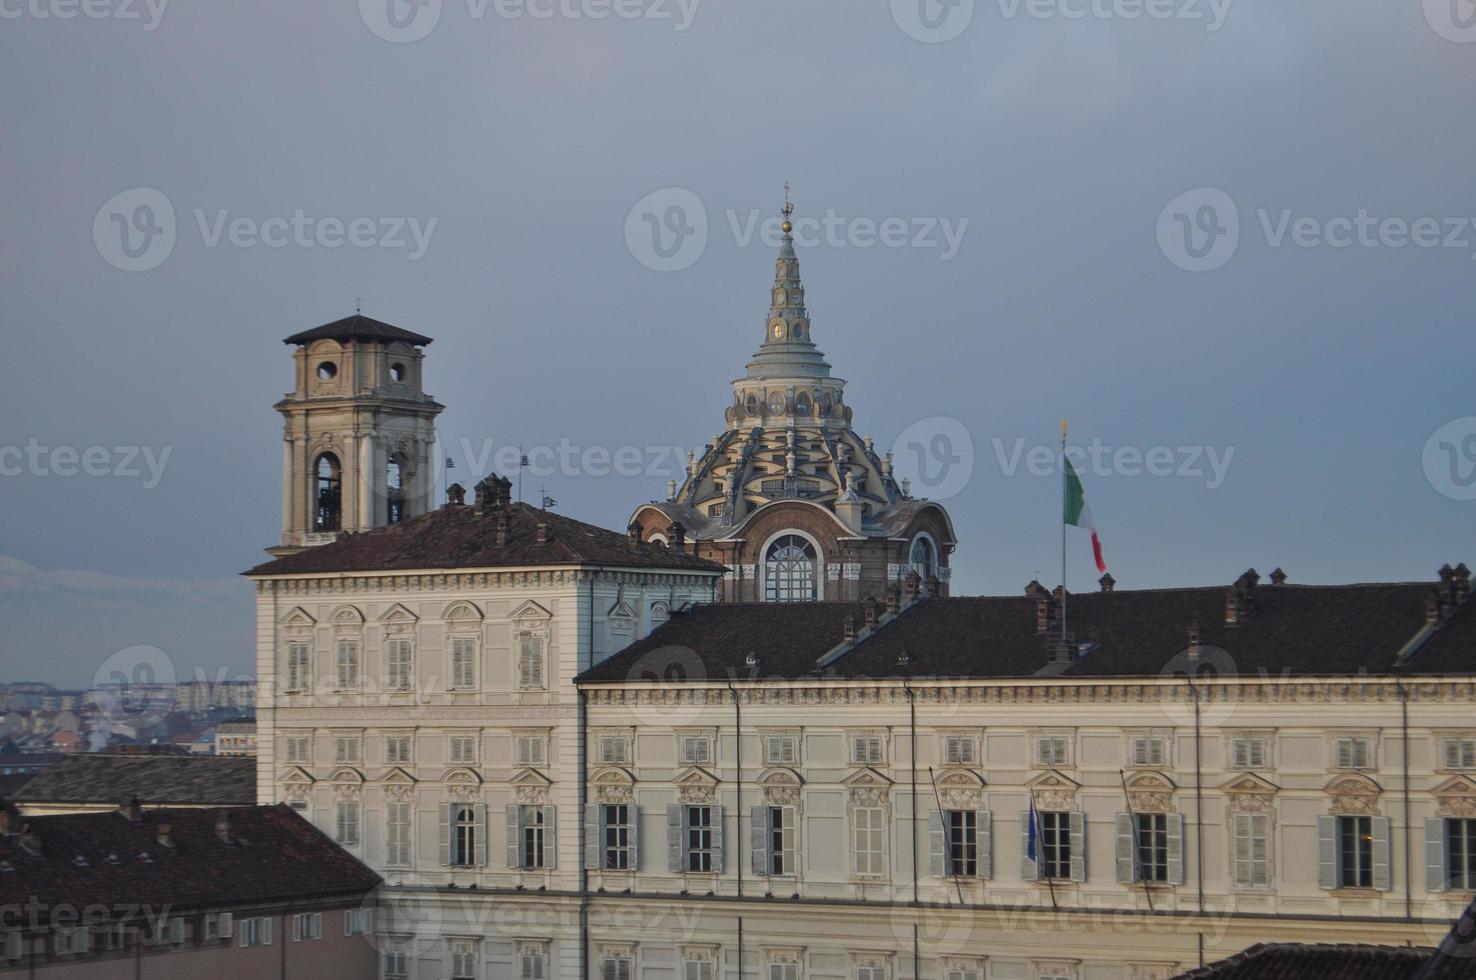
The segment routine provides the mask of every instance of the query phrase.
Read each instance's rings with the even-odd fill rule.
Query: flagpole
[[[1068,428],[1068,421],[1064,419],[1060,422],[1061,438],[1061,469],[1062,491],[1061,525],[1061,643],[1065,647],[1067,632],[1067,597],[1066,574],[1067,570],[1066,553],[1066,524],[1068,500],[1068,481],[1066,452]]]

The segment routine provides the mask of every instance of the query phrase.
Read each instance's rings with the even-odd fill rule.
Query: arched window
[[[818,558],[815,546],[800,535],[788,534],[775,539],[769,546],[765,555],[765,600],[772,602],[796,602],[817,600],[817,572]]]
[[[314,527],[316,531],[338,531],[341,527],[341,499],[342,477],[338,458],[333,453],[324,453],[317,458],[315,465],[316,483]]]
[[[401,457],[393,454],[389,457],[386,480],[387,508],[387,523],[393,524],[402,520],[405,515],[405,504],[403,490],[403,471]]]
[[[932,540],[920,534],[913,542],[910,554],[909,563],[912,571],[916,572],[924,584],[936,574],[936,557]]]

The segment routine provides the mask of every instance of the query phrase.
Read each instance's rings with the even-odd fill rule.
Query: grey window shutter
[[[1031,812],[1028,810],[1019,814],[1021,877],[1025,881],[1038,880],[1040,876],[1038,863],[1030,857],[1029,845],[1031,833]]]
[[[511,869],[521,869],[520,845],[521,841],[521,810],[518,804],[507,804],[506,809],[506,831],[507,835],[506,852],[507,867]]]
[[[1167,820],[1167,842],[1168,876],[1170,883],[1182,884],[1186,882],[1184,839],[1185,820],[1183,814],[1169,814]]]
[[[770,869],[769,862],[769,845],[772,835],[772,827],[770,821],[770,810],[768,806],[759,805],[751,808],[751,870],[754,875],[759,876],[767,875]]]
[[[1070,868],[1072,881],[1083,882],[1087,880],[1087,844],[1086,821],[1084,813],[1079,810],[1069,813],[1069,824],[1071,839],[1071,847]]]
[[[1428,818],[1424,822],[1425,834],[1426,889],[1432,892],[1447,890],[1449,883],[1445,834],[1445,821],[1441,818]]]
[[[947,844],[942,811],[932,810],[928,816],[929,861],[930,876],[940,878],[945,877],[947,871],[946,850]]]
[[[685,870],[685,807],[678,805],[669,805],[667,809],[668,872],[680,873]]]
[[[447,803],[438,806],[439,822],[439,850],[440,864],[448,867],[451,863],[450,819],[452,804]]]
[[[985,879],[993,878],[992,821],[992,815],[990,811],[984,810],[976,811],[978,867],[978,877]]]
[[[1334,816],[1318,816],[1317,821],[1318,843],[1318,875],[1319,887],[1326,889],[1334,889],[1338,887],[1338,867],[1337,822]]]
[[[603,831],[602,820],[603,808],[601,804],[586,804],[584,826],[584,868],[588,870],[600,870],[603,866]]]
[[[488,835],[489,831],[488,808],[486,804],[478,804],[476,808],[477,822],[475,833],[475,850],[474,863],[479,867],[486,867],[488,863]]]
[[[640,820],[639,809],[636,805],[632,804],[627,807],[628,819],[628,831],[629,869],[634,872],[639,870],[639,832]]]
[[[541,807],[544,826],[544,869],[557,869],[557,836],[556,807],[552,806]]]
[[[1120,813],[1116,815],[1116,881],[1120,884],[1132,884],[1138,880],[1137,858],[1135,845],[1132,814]]]
[[[722,873],[724,869],[724,807],[715,805],[711,809],[712,835],[712,870],[717,873]]]
[[[1370,821],[1373,835],[1373,849],[1372,879],[1375,890],[1388,891],[1392,889],[1391,821],[1389,817],[1375,817]]]

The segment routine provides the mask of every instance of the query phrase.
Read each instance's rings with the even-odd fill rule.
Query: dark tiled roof
[[[1476,602],[1467,601],[1453,611],[1449,619],[1422,645],[1411,659],[1409,666],[1414,673],[1443,673],[1465,671],[1476,671]]]
[[[1067,624],[1080,653],[1059,675],[1067,677],[1148,676],[1186,674],[1190,626],[1199,626],[1202,669],[1246,676],[1391,674],[1405,670],[1476,674],[1476,655],[1443,655],[1438,663],[1421,651],[1406,668],[1395,663],[1399,654],[1423,627],[1429,583],[1329,586],[1259,586],[1254,605],[1236,626],[1226,626],[1226,587],[1092,593],[1068,597]],[[945,678],[1026,677],[1051,672],[1047,641],[1036,632],[1037,604],[1033,597],[928,598],[905,608],[824,668],[825,675],[841,679],[920,677]],[[589,683],[642,680],[643,662],[665,658],[695,665],[692,671],[714,680],[731,677],[800,678],[817,674],[820,659],[843,642],[847,617],[860,629],[864,606],[837,603],[703,606],[676,617],[654,633],[582,675]],[[1463,624],[1476,604],[1468,601],[1445,626]],[[760,659],[756,670],[745,663],[750,652]]]
[[[628,536],[527,505],[507,505],[508,525],[506,544],[498,547],[495,509],[479,515],[476,505],[452,505],[407,521],[356,534],[251,568],[247,575],[557,565],[611,565],[722,571],[723,565],[658,546],[634,546]],[[536,540],[539,522],[546,523],[548,541],[541,544]]]
[[[365,894],[377,886],[380,877],[285,805],[230,809],[230,843],[215,832],[220,809],[146,810],[136,823],[116,811],[22,818],[25,827],[40,838],[39,856],[23,848],[21,835],[0,836],[0,857],[12,870],[0,872],[0,906],[23,905],[32,897],[44,907],[133,904],[168,907],[181,914],[196,908],[244,907],[276,900]],[[159,843],[161,824],[168,824],[170,847]]]
[[[135,797],[147,804],[178,805],[219,805],[242,806],[256,803],[256,759],[249,757],[146,755],[123,755],[89,753],[73,755],[35,776],[16,796],[17,801],[38,803],[117,804]]]
[[[1264,944],[1255,946],[1231,958],[1181,975],[1177,980],[1410,980],[1435,951],[1431,949],[1364,945],[1320,945]],[[1424,980],[1476,980],[1476,957],[1459,958],[1449,957],[1442,960]]]
[[[304,345],[320,339],[349,340],[371,340],[387,342],[399,341],[421,346],[432,344],[432,339],[378,320],[357,314],[340,320],[294,334],[283,341],[288,344]]]

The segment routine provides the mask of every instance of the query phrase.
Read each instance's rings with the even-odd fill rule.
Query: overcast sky
[[[1476,432],[1471,309],[1476,298],[1476,128],[1470,124],[1476,48],[1470,0],[1218,0],[962,0],[953,7],[910,0],[534,0],[394,0],[148,5],[141,0],[0,0],[0,243],[0,391],[0,651],[5,675],[84,685],[112,652],[143,643],[164,649],[180,673],[252,670],[251,567],[280,533],[280,420],[270,407],[292,384],[287,334],[350,314],[359,296],[365,313],[432,336],[426,385],[447,407],[439,431],[464,481],[489,446],[639,447],[641,476],[597,475],[599,454],[528,482],[546,487],[564,513],[618,528],[677,473],[657,447],[699,448],[722,428],[731,382],[762,338],[775,251],[763,232],[791,182],[798,217],[832,220],[799,248],[817,341],[847,385],[857,428],[916,474],[915,492],[945,497],[957,525],[956,593],[1016,593],[1032,578],[1059,580],[1059,477],[1030,466],[1030,449],[1057,445],[1059,418],[1071,419],[1073,445],[1107,447],[1078,466],[1120,588],[1228,583],[1250,566],[1305,582],[1432,579],[1441,562],[1476,559]],[[1071,585],[1095,588],[1088,543],[1073,532]]]

